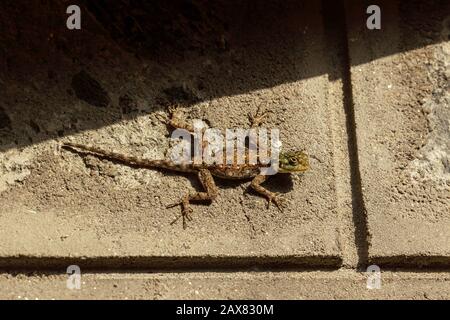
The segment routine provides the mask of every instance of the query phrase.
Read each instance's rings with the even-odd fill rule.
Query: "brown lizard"
[[[261,174],[262,164],[249,164],[247,152],[245,164],[239,165],[235,163],[229,164],[207,164],[183,163],[179,164],[167,159],[157,160],[149,160],[105,150],[94,146],[67,142],[61,145],[76,152],[82,151],[126,164],[147,168],[155,168],[164,169],[181,172],[196,173],[205,191],[201,192],[197,192],[193,194],[188,193],[182,198],[180,202],[167,206],[167,209],[181,204],[182,214],[171,223],[175,223],[181,216],[183,219],[183,228],[186,228],[186,220],[192,220],[191,216],[192,210],[190,207],[190,201],[214,201],[218,195],[218,189],[214,181],[213,176],[226,179],[236,179],[241,180],[252,179],[251,186],[255,191],[267,198],[267,209],[272,202],[282,211],[282,202],[278,193],[272,192],[260,185],[267,180],[269,176]],[[309,169],[309,163],[308,156],[302,151],[290,151],[288,152],[280,152],[279,157],[279,173],[301,173]],[[163,120],[165,123],[175,128],[184,129],[191,133],[194,133],[194,128],[191,124],[180,118],[178,109],[170,109],[171,117]],[[254,116],[249,115],[252,128],[260,125],[266,113],[259,115],[259,108],[258,114]]]

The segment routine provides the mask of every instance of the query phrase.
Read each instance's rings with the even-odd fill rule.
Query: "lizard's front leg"
[[[202,185],[206,192],[197,192],[194,194],[188,194],[183,197],[181,201],[175,204],[167,206],[168,208],[176,206],[181,205],[182,209],[182,213],[180,217],[176,218],[171,224],[174,224],[181,216],[183,219],[183,228],[186,229],[186,220],[192,220],[190,215],[193,211],[190,207],[190,201],[213,201],[217,197],[218,193],[218,189],[214,181],[213,177],[211,173],[208,169],[199,169],[198,177]]]
[[[262,195],[266,197],[268,201],[267,206],[267,208],[269,208],[272,201],[276,206],[282,212],[283,202],[278,193],[276,193],[272,192],[261,186],[261,184],[265,182],[269,176],[267,175],[258,175],[252,180],[251,184],[252,188],[257,192]]]
[[[160,115],[157,115],[157,118],[166,124],[169,125],[174,128],[179,129],[183,129],[187,131],[192,134],[194,133],[194,126],[190,123],[188,123],[183,115],[183,112],[177,107],[172,106],[174,107],[169,107],[169,117]]]
[[[260,126],[264,121],[270,111],[266,111],[262,112],[261,110],[261,106],[259,105],[257,109],[256,114],[252,114],[250,113],[249,112],[248,117],[250,124],[250,128],[255,128]]]

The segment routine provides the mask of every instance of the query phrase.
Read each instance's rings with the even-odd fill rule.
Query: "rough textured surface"
[[[448,20],[444,13],[449,11],[432,12],[426,11],[430,20],[426,28],[422,16],[417,14],[418,6],[415,2],[389,6],[384,15],[385,27],[382,32],[372,32],[353,25],[349,30],[349,57],[364,55],[372,62],[353,66],[351,71],[362,188],[367,213],[370,238],[369,254],[373,261],[397,264],[405,263],[430,264],[450,262],[450,145],[448,68],[450,59]],[[421,48],[376,60],[369,58],[383,55],[387,48],[397,47],[399,51],[410,43],[423,43]],[[430,39],[442,39],[442,43],[432,44]]]
[[[208,257],[278,257],[302,264],[340,265],[339,229],[342,220],[338,213],[334,167],[332,125],[334,103],[339,103],[339,93],[330,92],[330,81],[326,73],[313,77],[309,75],[330,64],[334,53],[326,50],[327,40],[324,34],[319,4],[288,3],[278,8],[267,21],[262,18],[276,3],[268,2],[265,7],[251,13],[251,19],[240,18],[241,27],[249,31],[243,35],[235,22],[226,33],[228,49],[217,52],[204,52],[197,48],[178,49],[186,56],[178,61],[175,67],[152,50],[146,51],[153,59],[139,60],[101,34],[89,34],[92,47],[74,61],[69,59],[72,53],[61,50],[58,45],[51,46],[53,59],[36,67],[30,79],[17,79],[19,71],[7,73],[5,109],[11,119],[13,130],[9,133],[28,146],[21,148],[4,144],[5,176],[0,201],[3,211],[0,217],[0,255],[34,257],[175,257],[179,256]],[[194,219],[184,232],[179,224],[170,224],[179,214],[179,207],[165,209],[167,205],[178,201],[188,191],[200,188],[195,176],[187,177],[128,167],[90,156],[83,157],[57,148],[58,141],[68,140],[99,145],[103,148],[155,158],[162,158],[169,145],[167,128],[156,119],[155,112],[166,112],[166,106],[175,102],[182,103],[189,119],[204,118],[214,128],[248,127],[247,113],[256,111],[258,105],[273,112],[265,125],[279,128],[284,149],[304,149],[311,155],[312,169],[301,177],[276,177],[267,183],[267,188],[287,194],[288,206],[282,214],[274,207],[266,211],[266,201],[252,193],[244,194],[249,183],[221,183],[221,192],[216,202],[209,206],[195,206]],[[99,28],[86,14],[83,32],[75,36],[69,31],[55,33],[52,38],[56,43]],[[56,71],[55,60],[62,61],[57,70],[58,81],[48,80],[48,69]],[[37,51],[32,50],[12,59],[30,59]],[[257,21],[267,32],[263,38],[252,24]],[[253,76],[254,90],[240,88]],[[273,85],[273,77],[293,80]],[[29,20],[10,23],[20,29]],[[42,140],[39,144],[29,144],[25,137],[31,141]],[[135,109],[143,110],[126,119]],[[61,138],[51,139],[54,131]],[[280,15],[285,19],[273,24]]]
[[[70,290],[66,288],[67,277],[63,275],[46,275],[38,276],[16,275],[0,275],[0,299],[20,299],[24,300],[45,299],[370,299],[450,299],[450,274],[442,272],[422,275],[414,272],[382,272],[381,289],[367,289],[367,274],[348,271],[322,272],[299,272],[261,273],[248,272],[226,273],[144,274],[89,274],[81,276],[81,290]]]

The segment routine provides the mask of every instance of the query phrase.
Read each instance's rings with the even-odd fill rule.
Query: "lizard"
[[[263,167],[260,163],[254,164],[248,164],[249,160],[240,166],[235,163],[229,164],[208,164],[204,163],[196,164],[191,162],[187,163],[175,163],[174,161],[167,159],[150,160],[106,150],[92,145],[87,145],[70,142],[64,142],[61,146],[72,151],[79,153],[87,153],[104,158],[116,161],[123,164],[137,166],[143,168],[158,169],[197,174],[199,180],[204,190],[193,194],[188,193],[182,197],[180,201],[169,205],[166,208],[181,206],[181,214],[170,224],[174,224],[179,218],[183,217],[183,228],[185,229],[187,224],[187,220],[192,221],[191,215],[193,211],[190,205],[191,202],[204,201],[213,201],[217,198],[219,191],[214,181],[214,177],[237,180],[251,180],[251,186],[255,191],[263,196],[267,199],[267,209],[273,202],[281,212],[283,207],[282,199],[279,193],[272,192],[260,185],[265,182],[270,176],[261,174],[261,168]],[[303,173],[309,169],[309,159],[307,154],[302,150],[279,152],[279,167],[277,173],[286,173],[290,174]],[[175,108],[169,108],[170,117],[164,118],[162,121],[174,128],[185,130],[193,135],[195,127],[180,117],[179,109]],[[260,114],[259,107],[256,115],[248,115],[252,128],[260,125],[268,112]],[[248,159],[248,153],[246,153],[246,159]]]

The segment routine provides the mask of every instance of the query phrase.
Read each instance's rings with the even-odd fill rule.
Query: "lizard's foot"
[[[192,221],[191,213],[192,215],[193,211],[194,210],[190,207],[189,200],[189,195],[187,195],[180,201],[176,203],[166,206],[166,208],[172,208],[176,206],[181,206],[181,214],[170,223],[172,225],[177,222],[181,217],[183,221],[183,229],[186,229],[187,225],[187,220]]]
[[[267,209],[269,209],[271,203],[274,203],[278,209],[282,212],[286,205],[286,203],[285,199],[280,196],[279,193],[272,193],[268,195],[267,196]]]
[[[173,120],[177,121],[182,118],[184,113],[183,112],[178,105],[172,105],[168,107],[168,115],[164,113],[164,114],[155,113],[156,118],[165,124],[170,124]]]
[[[174,106],[172,106],[168,107],[168,115],[163,115],[157,114],[157,118],[165,124],[177,129],[182,129],[187,131],[190,133],[194,133],[195,129],[195,128],[192,124],[187,122],[185,116],[184,112],[182,111],[178,105]]]
[[[161,114],[157,113],[156,112],[155,117],[164,124],[169,124],[170,120],[168,116],[165,114]]]
[[[179,105],[172,105],[168,107],[168,111],[170,116],[170,119],[180,119],[184,118],[184,113],[181,109]]]
[[[261,106],[258,106],[256,114],[253,114],[249,113],[248,116],[251,128],[252,127],[257,127],[261,125],[263,123],[269,112],[267,111],[262,112],[261,110]]]

